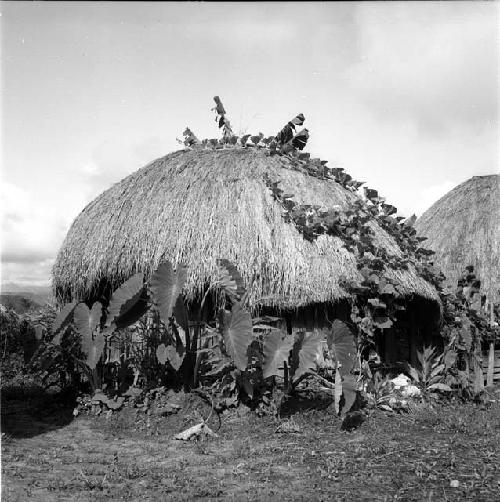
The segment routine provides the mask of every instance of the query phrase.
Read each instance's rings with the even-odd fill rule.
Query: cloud
[[[14,285],[18,287],[29,289],[34,286],[42,286],[46,287],[50,285],[51,270],[54,260],[53,258],[33,263],[24,263],[20,262],[2,263],[1,272],[1,283],[3,288],[7,285]],[[13,290],[10,286],[9,290]]]
[[[89,202],[103,191],[152,159],[165,153],[165,148],[160,139],[152,137],[133,145],[118,141],[105,141],[94,148],[91,159],[74,172],[81,188],[72,201],[65,201],[65,212],[48,197],[44,200],[41,194],[27,190],[4,180],[1,185],[1,201],[2,211],[1,234],[2,239],[1,254],[1,262],[2,282],[10,282],[46,285],[50,280],[50,273],[52,264],[75,215]]]
[[[153,159],[165,154],[166,148],[161,139],[156,137],[149,137],[134,145],[118,139],[103,141],[92,150],[91,158],[76,171],[83,186],[85,202],[89,202],[99,194],[124,178]]]
[[[478,131],[496,123],[498,116],[498,9],[496,5],[443,3],[439,2],[422,8],[418,3],[390,4],[378,3],[364,6],[359,11],[358,21],[361,61],[348,69],[347,73],[352,90],[381,120],[407,120],[413,122],[421,134],[439,136],[445,135],[452,129],[458,126]]]
[[[11,279],[15,278],[12,274],[20,274],[26,277],[26,271],[30,270],[28,276],[41,279],[40,270],[46,270],[48,261],[53,259],[64,236],[68,223],[67,219],[55,208],[38,199],[37,195],[3,180],[1,187],[2,222],[1,226],[2,244],[1,252],[3,277],[7,274]]]

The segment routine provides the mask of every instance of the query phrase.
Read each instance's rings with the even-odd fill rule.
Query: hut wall
[[[413,365],[418,365],[417,352],[422,350],[424,346],[433,346],[443,348],[443,341],[439,334],[439,325],[440,315],[439,306],[434,302],[418,297],[416,297],[408,301],[406,309],[399,313],[397,322],[389,329],[378,335],[376,340],[377,350],[384,364],[391,366],[406,361]]]
[[[330,304],[326,303],[314,305],[298,309],[294,311],[287,313],[287,317],[289,318],[293,331],[312,331],[316,329],[320,329],[329,328],[331,324],[335,319],[339,319],[345,322],[350,322],[350,303],[346,300]]]
[[[482,363],[482,368],[484,377],[484,381],[486,385],[490,385],[495,382],[500,381],[500,350],[494,350],[494,348],[483,352]]]

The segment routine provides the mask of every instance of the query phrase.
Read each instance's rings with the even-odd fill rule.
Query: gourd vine
[[[375,334],[392,326],[399,311],[406,309],[403,293],[387,274],[388,270],[413,270],[419,276],[436,288],[442,305],[444,327],[442,331],[448,341],[458,339],[456,334],[473,325],[477,327],[477,338],[492,336],[487,318],[476,310],[474,314],[456,295],[444,290],[443,283],[446,277],[433,263],[434,251],[424,248],[425,237],[418,236],[414,227],[416,215],[407,218],[397,215],[397,208],[389,203],[375,190],[365,186],[363,182],[356,180],[341,168],[327,166],[327,161],[312,157],[309,153],[303,151],[309,137],[308,129],[296,130],[305,123],[305,116],[300,112],[275,135],[265,138],[262,132],[254,136],[247,134],[240,137],[234,135],[220,98],[215,96],[216,121],[223,132],[223,138],[198,141],[188,127],[185,132],[184,144],[189,148],[213,149],[234,148],[259,148],[270,156],[277,155],[285,157],[288,161],[282,166],[322,180],[331,180],[359,196],[345,209],[333,209],[325,210],[316,205],[299,205],[293,199],[294,195],[283,191],[279,186],[279,182],[265,175],[264,182],[270,191],[274,200],[281,205],[285,222],[294,225],[305,240],[313,243],[321,234],[340,238],[347,251],[355,255],[361,279],[355,283],[343,284],[344,288],[354,295],[351,318],[357,329],[361,345],[373,345]],[[395,256],[378,244],[374,230],[375,224],[393,238],[400,252]],[[358,192],[363,186],[363,197]]]

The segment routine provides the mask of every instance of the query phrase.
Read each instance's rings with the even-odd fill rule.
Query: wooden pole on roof
[[[488,363],[486,379],[486,386],[488,387],[493,385],[494,379],[495,355],[495,343],[493,339],[489,346]],[[494,320],[494,315],[493,302],[491,297],[489,306],[490,308],[490,325],[493,326]]]

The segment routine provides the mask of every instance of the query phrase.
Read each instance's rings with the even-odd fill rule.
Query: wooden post
[[[414,306],[409,309],[409,325],[410,341],[409,339],[410,345],[410,363],[413,367],[418,365],[418,360],[417,353],[418,349],[417,342],[417,332],[416,321],[415,317]]]
[[[486,386],[488,387],[493,385],[494,368],[495,364],[495,357],[494,342],[491,342],[489,347],[488,362],[486,381]]]
[[[482,365],[480,359],[479,361],[477,355],[473,355],[474,380],[474,393],[479,394],[484,388],[484,377]]]

